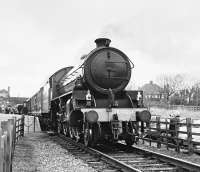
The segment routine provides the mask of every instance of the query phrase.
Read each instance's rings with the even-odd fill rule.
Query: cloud
[[[95,47],[94,40],[98,37],[108,37],[112,39],[111,45],[124,51],[132,59],[136,66],[133,72],[134,81],[140,83],[151,79],[159,73],[161,69],[165,72],[180,72],[193,71],[193,73],[199,73],[198,60],[200,53],[198,48],[200,37],[199,33],[200,25],[200,17],[198,1],[193,1],[189,3],[183,0],[181,1],[176,0],[163,2],[159,0],[145,1],[127,0],[126,3],[112,0],[108,1],[104,0],[100,1],[94,0],[77,1],[71,0],[67,1],[63,0],[58,1],[48,0],[41,1],[37,0],[33,1],[19,0],[8,1],[0,1],[0,61],[0,76],[1,80],[0,84],[2,88],[6,88],[10,84],[13,95],[20,93],[20,95],[29,96],[35,91],[40,88],[46,79],[57,70],[65,66],[78,64],[80,57],[84,54],[86,54]]]

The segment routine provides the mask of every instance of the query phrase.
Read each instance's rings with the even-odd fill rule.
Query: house
[[[9,92],[7,90],[3,89],[1,90],[0,91],[0,97],[4,98],[8,98],[9,96]]]
[[[164,93],[164,89],[160,87],[160,86],[154,83],[152,82],[154,81],[150,81],[150,82],[142,86],[140,89],[143,90],[144,100],[145,101],[160,101],[165,99],[166,98],[166,94]]]
[[[8,87],[8,90],[4,89],[1,89],[0,92],[0,107],[2,106],[6,107],[8,105],[13,105],[11,106],[18,104],[24,104],[22,103],[28,99],[25,97],[11,97],[10,94],[10,87]]]

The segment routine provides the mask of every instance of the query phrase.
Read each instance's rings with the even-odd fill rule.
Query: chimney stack
[[[10,99],[10,86],[8,86],[8,96]]]
[[[111,40],[107,38],[99,38],[95,40],[96,46],[97,48],[102,46],[109,47]]]

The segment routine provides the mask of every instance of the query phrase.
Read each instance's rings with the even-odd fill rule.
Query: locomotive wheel
[[[127,146],[132,146],[136,141],[136,139],[134,135],[133,136],[134,132],[133,133],[134,126],[133,128],[134,124],[132,122],[132,125],[130,121],[129,123],[126,124],[126,134],[127,132],[125,139],[125,141]],[[137,134],[136,130],[135,129],[135,134]]]
[[[65,136],[72,138],[72,134],[71,129],[68,123],[65,123],[63,128],[64,130],[63,131]]]
[[[93,147],[96,146],[100,133],[99,134],[99,129],[97,124],[91,124],[93,125],[89,127],[89,125],[87,122],[84,132],[84,145],[87,146]]]
[[[89,146],[91,145],[91,136],[90,131],[91,133],[90,129],[85,129],[84,134],[84,145],[88,147]]]
[[[69,129],[68,133],[69,131],[69,137],[73,139],[74,139],[74,136],[72,127],[67,128]]]
[[[98,124],[96,123],[92,125],[92,141],[94,147],[97,143],[100,137],[100,129]]]
[[[68,136],[68,133],[66,124],[64,124],[62,125],[63,129],[62,127],[63,131],[63,134],[66,136]]]
[[[60,134],[62,134],[62,125],[59,121],[57,127],[57,132]]]
[[[92,129],[89,128],[89,124],[87,123],[86,123],[84,131],[84,145],[88,147],[88,146],[92,146]]]
[[[80,141],[80,137],[79,134],[80,136],[79,132],[77,128],[74,128],[75,140],[77,143]]]
[[[128,136],[125,140],[127,146],[132,146],[134,144],[135,140],[133,136],[132,135],[128,135]]]

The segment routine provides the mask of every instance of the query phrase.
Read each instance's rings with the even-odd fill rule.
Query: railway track
[[[70,151],[74,156],[83,160],[90,166],[94,168],[94,169],[98,171],[111,172],[122,172],[120,171],[129,172],[169,172],[173,171],[184,172],[200,172],[200,165],[192,163],[187,162],[182,160],[164,155],[134,147],[128,147],[122,144],[110,145],[99,146],[94,149],[92,148],[86,148],[83,144],[77,143],[73,140],[62,135],[57,136],[53,139],[57,142],[63,147]]]

